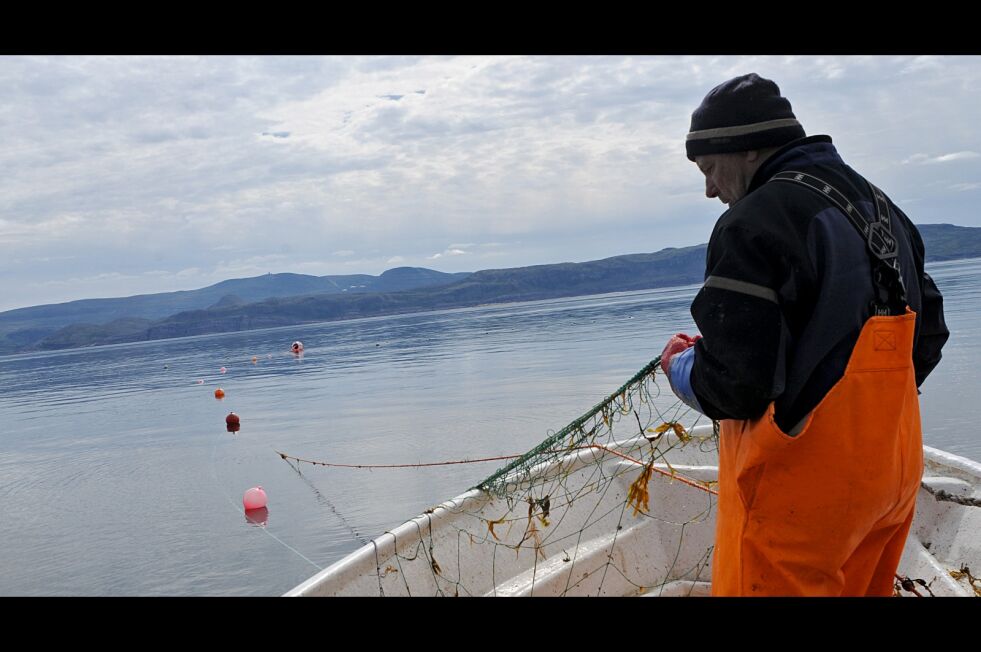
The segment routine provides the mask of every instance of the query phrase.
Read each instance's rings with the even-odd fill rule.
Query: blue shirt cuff
[[[682,402],[700,412],[703,412],[691,386],[690,378],[695,359],[695,347],[693,346],[672,357],[669,366],[669,381],[673,391]]]

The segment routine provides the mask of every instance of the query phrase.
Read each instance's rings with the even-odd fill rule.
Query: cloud
[[[962,151],[954,153],[940,156],[936,158],[936,162],[947,162],[951,161],[978,158],[981,154],[971,151]]]
[[[441,258],[445,256],[457,256],[466,255],[469,253],[465,251],[452,245],[442,252],[433,255],[428,257],[428,259],[433,260]]]
[[[961,192],[964,192],[974,190],[981,188],[981,182],[970,182],[968,183],[962,183],[951,185],[950,189]]]
[[[332,252],[332,255],[340,257],[349,257],[355,255],[356,252],[352,250],[339,250]]]
[[[932,157],[921,153],[915,154],[902,162],[905,164],[931,164],[944,163],[954,161],[971,159],[981,157],[981,154],[973,151],[960,151],[956,152]]]
[[[401,264],[405,262],[405,258],[401,256],[393,256],[386,261],[386,264]]]

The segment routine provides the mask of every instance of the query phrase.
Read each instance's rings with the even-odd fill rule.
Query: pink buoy
[[[260,485],[259,486],[248,489],[243,496],[243,505],[246,510],[258,509],[266,507],[267,503],[267,495]]]
[[[226,369],[225,367],[221,367],[219,371],[220,371],[220,373],[224,374],[226,373]]]
[[[196,384],[200,385],[204,383],[204,380],[202,379],[198,379],[196,382]]]

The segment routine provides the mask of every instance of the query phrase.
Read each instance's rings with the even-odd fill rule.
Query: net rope
[[[677,400],[666,384],[657,357],[591,409],[475,485],[467,494],[438,506],[373,540],[351,564],[359,569],[332,594],[469,596],[486,595],[574,595],[699,594],[707,591],[713,542],[718,429],[710,420]],[[277,451],[284,460],[328,466],[344,466],[292,457]]]

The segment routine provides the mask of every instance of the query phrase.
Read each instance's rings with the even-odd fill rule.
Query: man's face
[[[745,195],[748,189],[755,167],[750,161],[747,152],[704,155],[695,157],[695,162],[705,177],[706,183],[705,193],[708,198],[718,198],[730,207]]]

